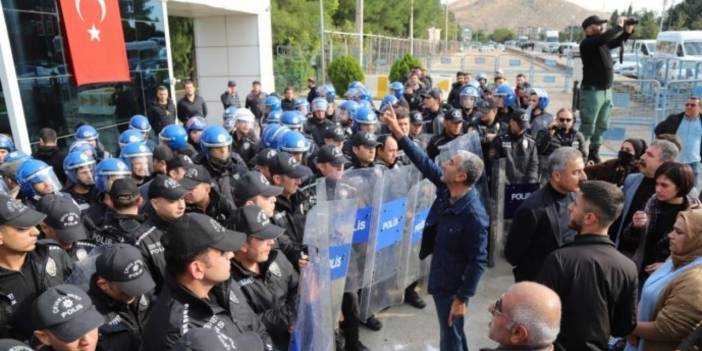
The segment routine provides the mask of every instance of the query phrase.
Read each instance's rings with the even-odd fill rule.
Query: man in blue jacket
[[[420,251],[420,260],[433,253],[429,277],[428,292],[433,296],[439,320],[441,351],[467,351],[467,340],[463,330],[464,319],[469,298],[474,295],[480,278],[487,265],[487,238],[489,218],[480,200],[480,196],[474,185],[483,172],[484,165],[479,157],[467,151],[459,151],[452,157],[438,166],[417,146],[399,126],[394,112],[391,108],[384,116],[385,122],[398,142],[399,146],[413,163],[437,188],[437,197],[430,210],[423,233],[423,238]]]

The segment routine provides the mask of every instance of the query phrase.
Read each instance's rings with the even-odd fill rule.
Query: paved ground
[[[395,306],[376,315],[385,325],[381,331],[375,332],[362,328],[361,335],[361,341],[373,351],[398,351],[402,350],[421,351],[430,351],[439,350],[438,345],[439,335],[433,300],[423,292],[423,296],[428,306],[422,311],[408,305]],[[487,338],[491,316],[488,310],[488,306],[504,293],[513,282],[511,268],[504,259],[498,258],[494,267],[487,270],[480,282],[478,293],[469,303],[469,313],[465,328],[466,333],[469,339],[469,348],[474,351],[482,347],[494,347],[494,342]]]

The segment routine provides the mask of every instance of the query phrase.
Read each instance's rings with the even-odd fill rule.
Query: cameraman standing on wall
[[[634,31],[634,27],[639,21],[633,18],[619,17],[616,24],[610,29],[604,32],[604,24],[608,21],[593,15],[585,19],[582,24],[586,37],[580,44],[580,53],[583,66],[583,75],[580,102],[580,113],[581,123],[580,130],[590,143],[588,161],[600,163],[599,150],[602,143],[602,136],[608,128],[609,122],[609,116],[612,106],[612,97],[611,88],[613,80],[613,61],[609,50],[621,46]]]

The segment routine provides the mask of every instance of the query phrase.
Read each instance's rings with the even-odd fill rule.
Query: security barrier
[[[568,91],[573,74],[572,58],[568,58],[565,64],[560,62],[554,58],[544,57],[538,55],[534,53],[519,52],[516,56],[514,53],[498,55],[494,60],[494,71],[500,70],[510,79],[520,73],[525,75],[527,79],[533,86],[548,89],[560,89],[564,92]]]

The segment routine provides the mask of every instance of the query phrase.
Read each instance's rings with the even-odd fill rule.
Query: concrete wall
[[[272,91],[274,87],[271,23],[269,6],[261,6],[269,1],[260,1],[260,7],[252,6],[249,2],[248,9],[257,13],[231,12],[225,11],[225,15],[217,16],[194,17],[195,50],[199,91],[208,104],[208,120],[212,123],[220,123],[222,119],[223,107],[218,97],[226,90],[226,84],[229,79],[237,82],[239,96],[243,105],[254,80],[262,81],[263,91]]]

